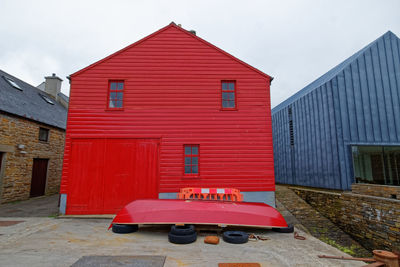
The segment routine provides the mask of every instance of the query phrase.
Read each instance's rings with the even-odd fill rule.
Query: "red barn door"
[[[158,182],[159,178],[158,165],[158,140],[150,139],[75,139],[72,144],[71,171],[69,177],[69,182],[67,200],[67,214],[114,214],[126,204],[136,199],[151,198],[158,198]]]

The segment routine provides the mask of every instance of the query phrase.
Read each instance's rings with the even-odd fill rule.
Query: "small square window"
[[[236,107],[236,85],[235,81],[222,81],[221,84],[222,109],[235,109]]]
[[[40,127],[39,130],[39,140],[44,142],[48,142],[49,134],[49,129],[44,128]]]
[[[110,81],[109,84],[109,93],[108,97],[109,99],[108,103],[108,107],[114,109],[114,108],[119,109],[123,108],[123,101],[124,81]]]
[[[199,173],[199,145],[184,145],[184,174],[187,175],[198,175]]]

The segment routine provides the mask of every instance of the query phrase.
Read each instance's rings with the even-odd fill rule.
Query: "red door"
[[[158,163],[158,147],[159,141],[154,139],[75,139],[72,144],[69,181],[67,200],[67,214],[114,214],[120,209],[128,203],[136,199],[149,198],[158,198],[158,183],[159,178]]]
[[[35,197],[44,195],[45,193],[46,182],[47,174],[48,159],[33,159],[32,176],[30,193],[30,197]]]

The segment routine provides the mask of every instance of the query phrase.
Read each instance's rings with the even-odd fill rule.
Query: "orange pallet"
[[[228,201],[232,201],[243,202],[243,196],[238,189],[228,188],[182,188],[178,194],[178,199],[194,199],[215,200]]]

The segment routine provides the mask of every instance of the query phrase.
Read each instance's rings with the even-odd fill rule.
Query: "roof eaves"
[[[69,79],[80,74],[109,59],[120,54],[121,53],[129,49],[138,45],[146,40],[147,40],[160,33],[169,28],[174,26],[177,27],[172,21],[170,24],[147,36],[113,53],[106,57],[101,59],[78,71],[66,77]]]
[[[182,28],[174,24],[171,26],[173,26],[178,29],[194,38],[211,47],[241,64],[254,71],[260,74],[265,77],[267,77],[271,82],[274,78],[273,77],[252,66],[241,60],[218,47],[209,42],[194,34],[189,31]]]

